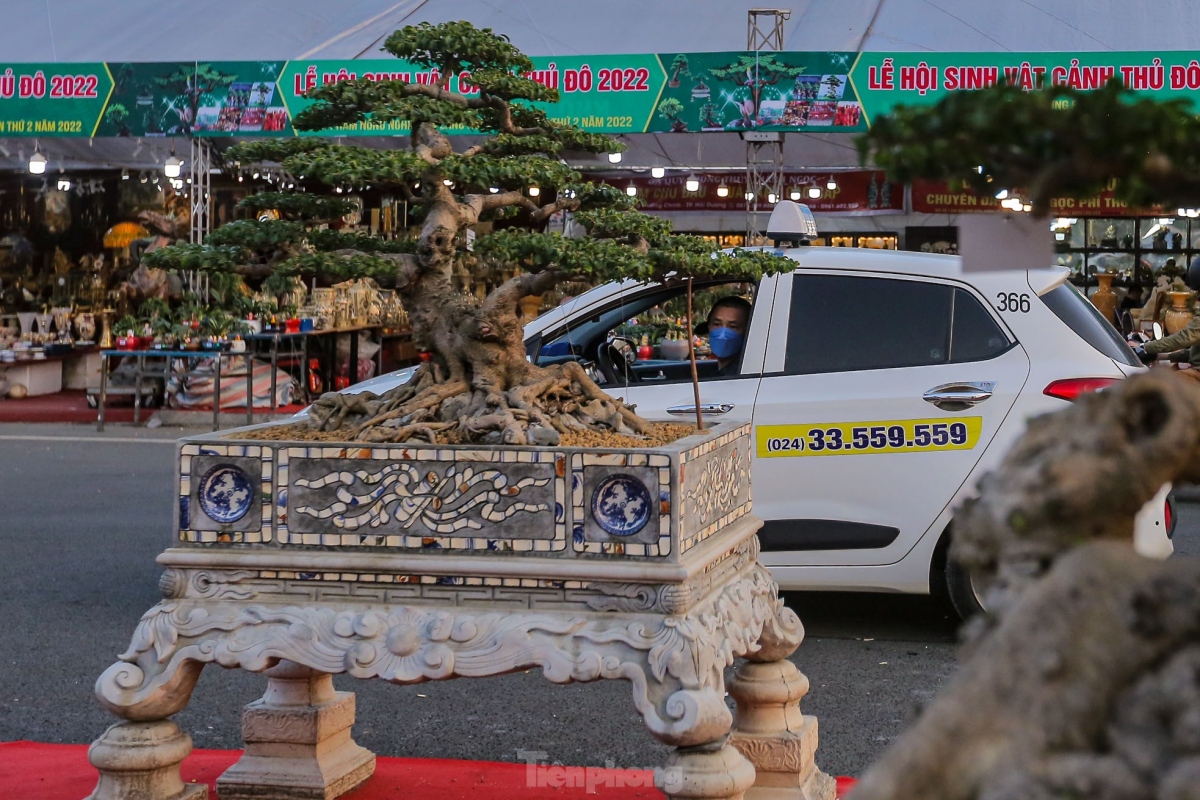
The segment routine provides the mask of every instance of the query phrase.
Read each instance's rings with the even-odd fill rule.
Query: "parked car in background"
[[[738,366],[733,375],[715,376],[712,361],[701,361],[701,406],[707,421],[752,421],[756,451],[752,463],[755,513],[763,519],[762,560],[786,590],[842,590],[926,593],[942,585],[963,617],[980,609],[979,594],[970,574],[946,558],[956,508],[974,489],[980,476],[996,465],[1031,417],[1060,409],[1083,393],[1096,390],[1143,370],[1122,338],[1067,281],[1068,270],[1060,268],[965,273],[957,256],[844,248],[798,247],[782,251],[797,262],[795,271],[750,285],[713,282],[696,285],[701,320],[713,299],[729,292],[748,296],[754,304]],[[631,359],[641,341],[623,341],[631,322],[667,317],[686,289],[628,281],[598,287],[531,321],[525,328],[528,357],[542,365],[572,359],[587,363],[608,393],[625,399],[644,419],[689,420],[696,414],[687,357]],[[1136,539],[1140,552],[1165,557],[1172,552],[1167,487],[1138,515]],[[383,391],[408,379],[409,369],[356,385],[346,391]]]

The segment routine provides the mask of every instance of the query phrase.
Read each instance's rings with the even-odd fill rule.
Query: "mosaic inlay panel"
[[[281,543],[297,545],[548,553],[566,549],[565,454],[555,451],[499,451],[420,447],[362,448],[317,446],[280,448],[275,530]]]
[[[272,539],[272,450],[258,446],[202,445],[184,445],[181,450],[178,507],[178,534],[181,541],[207,543],[261,543]]]
[[[680,551],[685,552],[751,511],[749,427],[745,426],[681,455],[681,467],[682,501],[680,510],[681,528],[685,532]]]
[[[669,455],[654,453],[583,453],[571,454],[572,535],[574,552],[604,555],[664,557],[671,553],[672,492]]]
[[[410,533],[437,536],[468,535],[485,530],[490,538],[526,538],[549,539],[554,537],[554,469],[552,464],[513,464],[502,471],[488,462],[396,462],[379,460],[359,461],[347,470],[345,462],[321,459],[298,459],[291,462],[288,495],[292,533]]]

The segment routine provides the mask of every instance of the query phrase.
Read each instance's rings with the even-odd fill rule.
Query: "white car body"
[[[917,451],[894,452],[844,451],[824,457],[754,457],[752,476],[756,514],[766,521],[762,559],[782,588],[792,590],[842,590],[929,593],[935,555],[961,502],[972,494],[980,476],[995,467],[1031,417],[1065,408],[1068,401],[1043,393],[1055,381],[1079,378],[1120,379],[1143,369],[1131,359],[1121,361],[1086,341],[1049,307],[1047,297],[1077,302],[1054,290],[1070,291],[1065,268],[964,273],[959,257],[863,249],[802,247],[781,251],[798,263],[794,273],[765,278],[759,285],[738,377],[700,382],[701,404],[732,407],[707,419],[754,422],[757,442],[766,426],[945,420],[947,424],[977,417],[978,438],[969,448]],[[785,375],[794,282],[813,275],[887,279],[944,285],[970,293],[1009,340],[1003,352],[980,361]],[[663,288],[628,281],[598,287],[529,322],[524,332],[533,353],[567,329],[580,330],[616,305],[636,305],[638,298]],[[682,419],[679,407],[694,404],[690,381],[605,385],[605,390],[632,405],[646,419]],[[1169,485],[1138,516],[1135,538],[1140,552],[1162,558],[1173,552],[1164,511]],[[954,384],[984,386],[986,399],[971,407],[946,410],[923,399],[930,390]],[[845,330],[872,322],[856,317],[854,297],[837,297],[845,309],[842,330],[828,330],[829,348],[837,348]],[[407,380],[411,369],[384,375],[345,390],[382,392]],[[947,328],[953,332],[955,307],[952,303]]]

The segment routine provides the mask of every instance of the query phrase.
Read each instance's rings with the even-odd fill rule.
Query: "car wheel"
[[[980,586],[977,578],[973,578],[971,571],[951,559],[947,559],[944,575],[947,594],[955,610],[964,622],[987,611],[981,599],[984,593]]]

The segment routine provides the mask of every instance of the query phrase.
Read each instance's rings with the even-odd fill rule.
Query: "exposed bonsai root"
[[[438,435],[456,434],[461,441],[497,444],[557,445],[563,432],[611,432],[634,437],[645,436],[647,426],[630,408],[603,392],[578,364],[571,362],[545,369],[525,365],[521,372],[524,382],[502,389],[495,375],[472,386],[462,379],[440,380],[436,365],[424,365],[408,383],[380,395],[365,393],[350,395],[329,393],[321,397],[310,411],[313,427],[321,431],[346,430],[348,439],[375,442],[431,441]]]
[[[1131,544],[1134,516],[1165,482],[1200,478],[1200,390],[1169,374],[1153,373],[1130,379],[1108,391],[1086,397],[1064,412],[1034,420],[997,470],[981,483],[981,497],[960,515],[952,553],[996,581],[986,600],[1000,609],[991,628],[977,631],[958,674],[915,723],[864,776],[851,795],[854,800],[1055,800],[1072,797],[1102,800],[1183,800],[1200,797],[1200,562],[1189,559],[1155,560],[1138,555]]]

